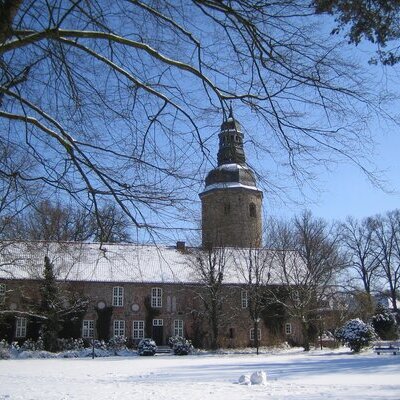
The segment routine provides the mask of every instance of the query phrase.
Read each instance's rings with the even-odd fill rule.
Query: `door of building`
[[[163,320],[161,319],[155,319],[153,320],[152,339],[156,342],[157,346],[159,346],[163,345]]]

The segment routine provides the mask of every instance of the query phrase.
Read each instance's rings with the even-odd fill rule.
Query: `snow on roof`
[[[200,249],[188,248],[186,252],[182,252],[171,246],[142,245],[134,244],[103,244],[101,248],[99,243],[89,243],[69,242],[65,243],[45,242],[19,242],[9,243],[5,246],[3,241],[0,251],[0,278],[9,279],[38,279],[43,277],[44,257],[48,256],[53,265],[57,279],[71,281],[110,282],[175,283],[198,283],[199,281],[196,271],[196,257],[203,253]],[[244,269],[246,264],[246,255],[244,249],[225,249],[226,253],[224,257],[226,264],[224,275],[224,283],[241,284],[245,283]],[[268,270],[268,283],[277,283],[277,278],[271,275],[271,266]],[[266,250],[266,254],[273,254],[273,252]]]
[[[244,185],[238,182],[218,182],[220,183],[215,183],[205,186],[203,193],[213,190],[219,189],[236,188],[243,188],[256,191],[258,192],[261,190],[254,186]]]

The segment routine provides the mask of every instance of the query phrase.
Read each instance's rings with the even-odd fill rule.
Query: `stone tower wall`
[[[243,247],[260,247],[262,240],[262,192],[243,188],[224,188],[203,193],[201,194],[202,208],[202,242],[204,247],[210,246]]]

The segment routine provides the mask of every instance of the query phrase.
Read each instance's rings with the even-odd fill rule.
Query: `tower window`
[[[224,213],[225,215],[229,215],[230,213],[230,208],[231,210],[230,203],[225,203],[224,206]]]
[[[249,207],[249,211],[250,217],[251,217],[255,218],[256,216],[256,207],[254,203],[250,203]]]

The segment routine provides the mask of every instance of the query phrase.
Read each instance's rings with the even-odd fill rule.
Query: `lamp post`
[[[323,343],[322,339],[323,331],[323,323],[322,316],[319,316],[319,335],[320,347],[321,351],[323,348]]]
[[[260,318],[258,317],[254,319],[254,336],[256,347],[256,354],[259,355],[259,348],[258,331],[258,325],[260,321]]]

